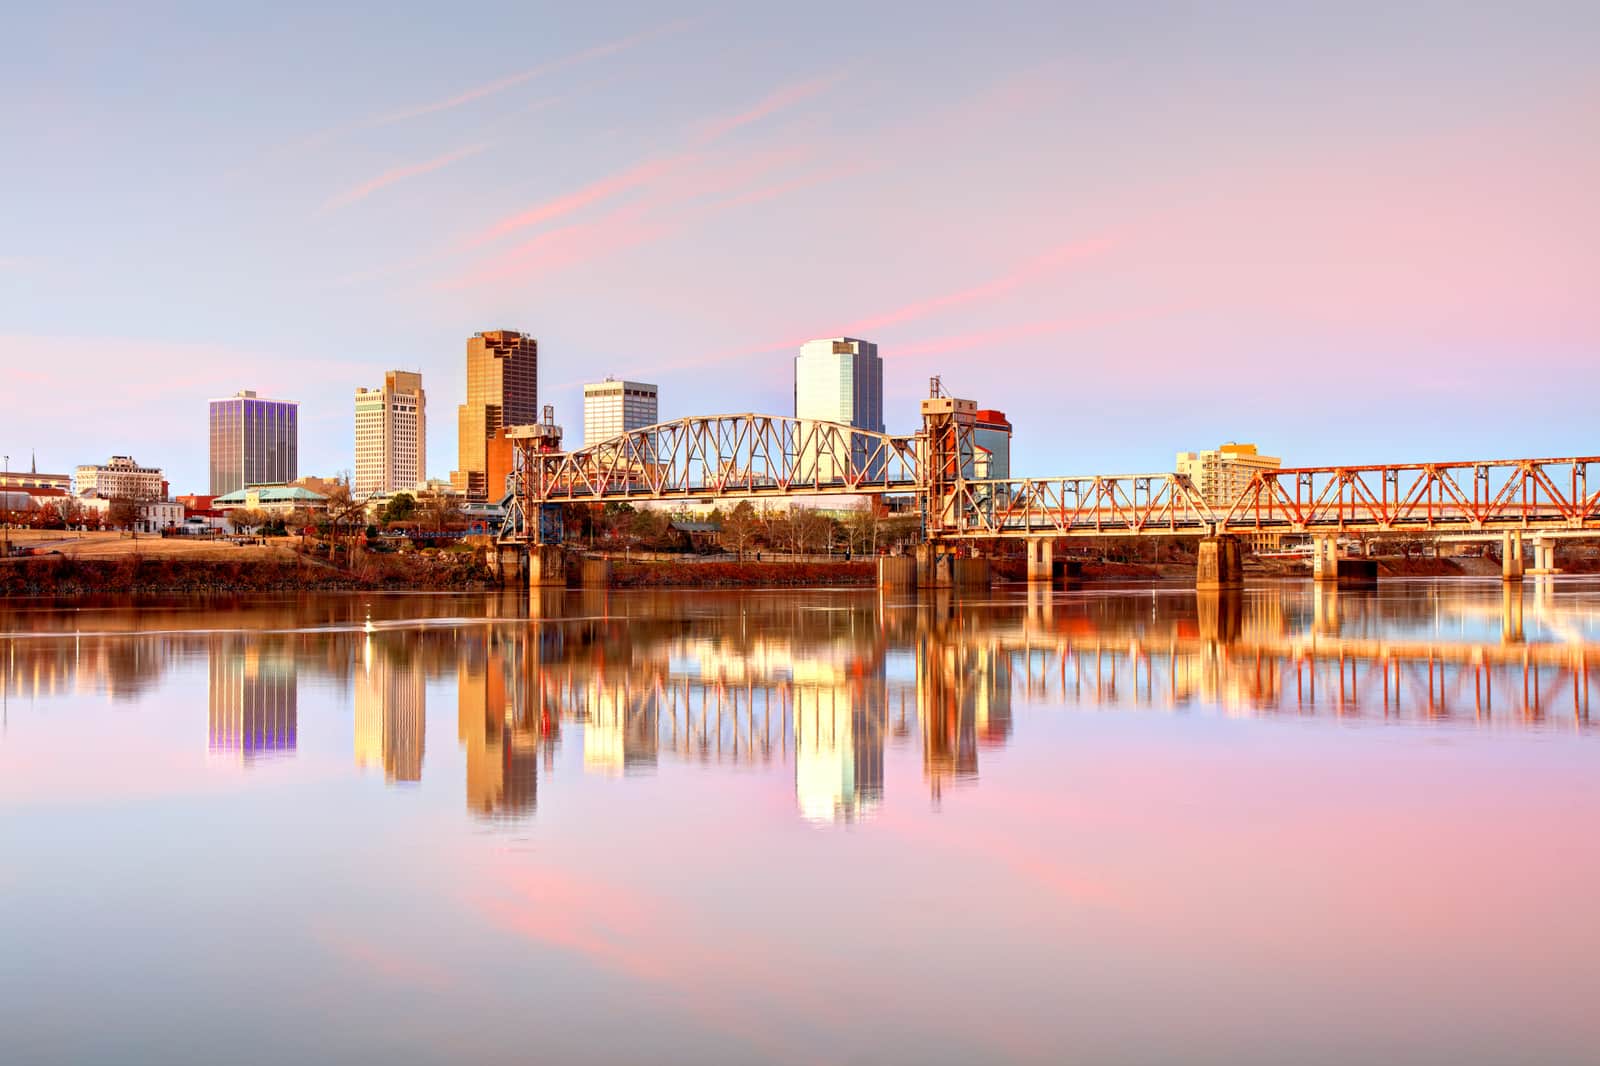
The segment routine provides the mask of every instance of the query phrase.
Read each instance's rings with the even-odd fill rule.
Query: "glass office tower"
[[[260,399],[254,391],[244,390],[229,398],[210,401],[209,437],[210,443],[210,495],[223,495],[252,485],[289,483],[297,479],[298,402]]]

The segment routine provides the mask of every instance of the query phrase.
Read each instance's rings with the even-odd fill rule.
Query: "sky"
[[[300,473],[326,475],[353,467],[353,392],[393,369],[421,370],[429,398],[429,474],[454,468],[466,338],[479,329],[522,329],[540,341],[540,398],[581,439],[581,383],[611,374],[660,384],[662,418],[741,411],[792,414],[792,358],[803,339],[851,334],[881,345],[888,429],[912,432],[931,376],[1014,422],[1013,473],[1039,476],[1171,470],[1174,452],[1249,440],[1291,465],[1600,454],[1593,414],[1600,382],[1600,5],[1427,3],[553,4],[503,4],[49,4],[7,11],[0,64],[0,453],[55,473],[121,453],[166,469],[175,493],[206,489],[206,400],[245,389],[301,403]]]

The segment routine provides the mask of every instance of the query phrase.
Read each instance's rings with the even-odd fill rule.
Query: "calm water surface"
[[[0,603],[0,1059],[9,1062],[909,1062],[1594,1063],[1600,1055],[1599,738],[1588,717],[1600,652],[1600,583],[1560,577],[1504,596],[1498,582],[1392,582],[1375,594],[1268,585],[1227,600],[1150,587],[903,604],[856,592],[302,597],[236,602]]]

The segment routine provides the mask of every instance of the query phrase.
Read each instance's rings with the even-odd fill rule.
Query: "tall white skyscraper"
[[[355,465],[352,490],[356,496],[410,489],[426,480],[426,400],[420,372],[388,371],[382,389],[357,389],[355,396]]]
[[[823,420],[848,424],[861,429],[884,433],[882,362],[875,343],[849,338],[833,338],[808,341],[802,345],[795,362],[795,414],[797,418]]]
[[[584,384],[584,445],[589,446],[630,431],[652,425],[658,421],[658,387],[653,384],[629,381],[619,381],[608,377],[603,382]]]
[[[798,419],[834,422],[880,433],[884,432],[882,362],[875,343],[849,338],[831,338],[804,342],[795,361],[795,414]],[[850,435],[847,451],[818,450],[814,459],[816,476],[826,479],[843,478],[848,471],[875,477],[881,473],[883,459],[875,457],[871,442],[863,436]]]

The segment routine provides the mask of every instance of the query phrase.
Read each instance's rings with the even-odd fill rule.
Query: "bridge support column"
[[[579,564],[579,586],[585,588],[609,588],[610,576],[610,561],[603,558],[584,558]]]
[[[1520,534],[1513,532],[1508,532],[1503,535],[1502,548],[1502,575],[1504,582],[1521,581],[1524,573],[1522,540]]]
[[[1053,578],[1053,540],[1031,538],[1026,541],[1027,553],[1027,579],[1030,583],[1037,582],[1051,582]]]
[[[988,592],[991,587],[990,560],[985,557],[951,557],[953,583],[956,588],[965,591]]]
[[[951,588],[953,584],[953,556],[931,541],[918,545],[915,549],[916,580],[918,588]]]
[[[1554,574],[1559,572],[1555,566],[1555,540],[1546,536],[1533,539],[1534,555],[1534,567],[1525,572],[1536,575],[1545,575]]]
[[[1243,574],[1242,551],[1238,537],[1231,535],[1221,535],[1202,539],[1199,544],[1197,558],[1196,589],[1203,590],[1237,589],[1243,586]]]
[[[1313,579],[1319,582],[1337,582],[1339,573],[1339,562],[1337,538],[1326,536],[1313,536]]]
[[[567,579],[567,569],[565,553],[560,547],[553,545],[530,545],[528,549],[528,568],[530,588],[566,587]]]
[[[878,561],[878,583],[881,590],[888,591],[914,591],[917,586],[917,559],[911,556],[881,556]]]

